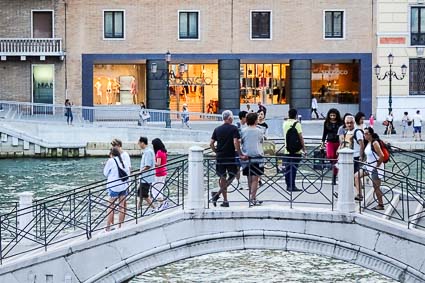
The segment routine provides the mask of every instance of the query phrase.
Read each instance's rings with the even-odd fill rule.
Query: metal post
[[[166,102],[166,107],[168,111],[165,118],[166,126],[166,128],[171,128],[171,124],[170,109],[170,99],[169,82],[169,62],[170,61],[166,60],[166,73],[167,71],[166,80],[166,91],[167,95]]]
[[[388,102],[389,106],[388,111],[389,111],[388,113],[389,115],[392,111],[392,75],[393,77],[392,67],[390,63],[389,68],[389,98]]]
[[[354,164],[353,155],[354,151],[347,148],[345,148],[338,151],[339,156],[338,159],[338,166],[339,170],[338,175],[339,182],[338,183],[338,199],[337,208],[340,212],[344,212],[349,213],[355,212],[354,189],[354,177],[353,179]]]
[[[204,200],[203,169],[203,151],[204,149],[198,146],[194,146],[189,149],[188,167],[189,165],[188,174],[188,198],[187,205],[184,210],[195,210],[204,208]]]

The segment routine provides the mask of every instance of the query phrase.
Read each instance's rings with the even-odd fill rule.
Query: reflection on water
[[[155,269],[138,276],[132,279],[130,283],[149,282],[267,282],[303,282],[307,283],[316,282],[345,282],[368,283],[373,282],[378,283],[397,282],[372,271],[352,264],[322,256],[291,252],[271,250],[244,250],[240,251],[225,252],[201,256],[181,261],[161,267]]]

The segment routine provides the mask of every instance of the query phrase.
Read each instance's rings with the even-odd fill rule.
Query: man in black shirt
[[[238,170],[237,164],[235,161],[235,150],[241,159],[246,158],[242,154],[240,148],[240,136],[238,128],[233,123],[233,113],[229,110],[223,111],[222,116],[224,123],[215,129],[211,138],[210,147],[216,154],[216,171],[218,176],[220,177],[219,182],[220,190],[216,193],[212,191],[212,200],[215,207],[216,203],[222,193],[224,201],[221,205],[223,207],[229,207],[227,196],[227,187],[232,182],[236,175]]]

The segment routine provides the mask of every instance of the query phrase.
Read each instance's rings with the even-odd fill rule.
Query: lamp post
[[[171,59],[171,54],[168,50],[166,54],[165,53],[166,70],[163,71],[161,76],[160,79],[162,79],[166,74],[166,96],[167,94],[166,101],[166,109],[169,112],[165,114],[165,118],[166,128],[171,128],[170,108],[170,102],[169,83],[169,78],[170,74],[169,70],[169,66]],[[151,73],[155,75],[157,72],[157,64],[152,62],[151,67]]]
[[[166,54],[165,53],[166,69],[166,74],[167,72],[166,81],[166,90],[167,95],[166,102],[166,107],[168,111],[165,118],[166,126],[166,128],[171,128],[170,109],[170,101],[169,82],[169,77],[170,73],[169,70],[169,66],[171,59],[171,54],[168,50]]]
[[[383,80],[387,78],[388,76],[389,80],[389,89],[388,108],[388,113],[389,115],[392,111],[392,78],[394,78],[398,80],[402,80],[405,76],[407,71],[407,67],[404,63],[401,67],[401,74],[400,78],[392,69],[392,66],[394,58],[394,57],[391,53],[386,57],[388,57],[389,71],[386,71],[384,75],[380,78],[380,72],[381,68],[378,64],[374,67],[375,71],[376,78],[379,80]]]

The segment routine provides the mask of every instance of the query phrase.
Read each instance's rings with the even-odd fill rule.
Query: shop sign
[[[322,70],[320,71],[314,71],[312,72],[317,74],[331,75],[348,75],[348,70]]]

